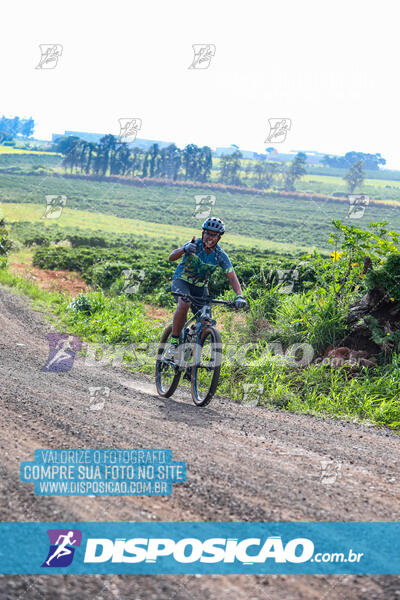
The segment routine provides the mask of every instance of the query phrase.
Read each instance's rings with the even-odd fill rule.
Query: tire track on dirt
[[[151,393],[148,378],[116,368],[86,365],[83,357],[77,357],[71,371],[66,373],[40,372],[48,357],[47,335],[52,329],[25,299],[0,288],[0,381],[2,418],[0,425],[1,520],[178,521],[329,521],[400,520],[398,464],[400,460],[399,438],[397,434],[362,425],[237,405],[226,399],[216,399],[205,409],[195,408],[186,392],[168,400]],[[79,598],[211,598],[294,598],[392,598],[400,588],[399,578],[394,576],[152,576],[68,576],[62,578],[13,576],[0,578],[0,598],[66,598],[70,589],[79,589]],[[35,448],[53,448],[140,447],[171,448],[174,459],[187,461],[187,482],[175,484],[171,497],[73,498],[34,496],[32,485],[19,482],[19,462],[32,459]],[[112,393],[102,412],[89,411],[88,390],[90,385],[111,387]],[[321,483],[321,460],[336,461],[342,465],[336,481],[328,486]],[[134,390],[121,383],[130,379],[134,382]]]

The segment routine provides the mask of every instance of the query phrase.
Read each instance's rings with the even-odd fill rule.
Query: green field
[[[362,192],[370,196],[371,200],[390,202],[392,206],[368,205],[362,219],[348,219],[348,206],[346,198],[340,198],[336,201],[317,199],[294,199],[283,196],[240,193],[202,188],[177,187],[172,185],[160,186],[147,184],[143,187],[112,182],[85,180],[62,177],[61,156],[56,154],[28,152],[22,153],[13,149],[7,149],[7,153],[0,154],[0,201],[9,220],[41,219],[40,213],[47,194],[63,194],[67,196],[67,207],[59,224],[81,225],[90,229],[101,229],[105,231],[123,231],[151,237],[155,235],[167,239],[181,240],[199,230],[202,220],[193,216],[195,205],[194,195],[212,193],[217,197],[213,212],[226,222],[228,234],[224,237],[224,241],[243,247],[256,247],[280,253],[298,253],[313,247],[324,250],[332,228],[331,221],[339,219],[364,229],[370,221],[387,221],[391,230],[400,231],[400,182],[382,179],[366,179],[362,187]],[[320,193],[331,195],[337,192],[346,193],[345,183],[341,177],[325,175],[309,174],[296,184],[297,191]],[[33,173],[41,167],[53,169],[53,173],[27,174],[22,171],[29,169]],[[24,216],[15,204],[22,204],[28,216]],[[38,205],[34,209],[28,208],[28,204]],[[22,172],[6,172],[11,168]]]
[[[148,185],[141,187],[110,182],[101,182],[50,175],[34,175],[3,173],[0,178],[0,201],[7,216],[7,203],[20,204],[24,211],[30,211],[29,204],[39,205],[34,212],[25,217],[20,213],[15,217],[16,206],[9,208],[8,219],[28,220],[34,213],[39,219],[40,205],[44,207],[46,194],[63,194],[67,196],[67,208],[72,211],[83,211],[76,215],[77,222],[84,218],[83,226],[91,228],[115,228],[124,227],[137,228],[139,233],[175,238],[198,232],[203,220],[193,216],[196,194],[210,194],[210,189]],[[260,248],[267,248],[282,252],[297,252],[314,247],[326,250],[333,219],[341,219],[364,229],[370,221],[389,221],[391,230],[400,231],[400,206],[368,206],[362,219],[347,219],[348,207],[346,199],[339,201],[301,199],[244,193],[234,193],[219,190],[214,192],[217,200],[213,212],[225,221],[228,234],[224,239],[247,247],[256,245]],[[72,218],[71,214],[65,209],[63,219]]]
[[[52,152],[51,152],[28,150],[20,148],[14,147],[9,147],[0,145],[0,155],[9,155],[13,157],[16,155],[27,154],[25,155],[42,156],[40,155],[47,156],[61,156],[57,154]]]
[[[319,182],[326,184],[331,184],[337,187],[346,187],[346,183],[341,177],[330,175],[320,175],[306,174],[302,180],[302,182],[309,183],[310,181]],[[400,189],[400,181],[376,179],[369,178],[365,180],[365,185],[368,187],[384,187],[389,184],[396,189]]]
[[[150,244],[152,239],[169,241],[173,241],[180,245],[189,239],[194,235],[199,236],[201,232],[201,221],[189,228],[176,225],[165,226],[161,224],[86,211],[76,210],[65,208],[60,219],[56,221],[57,225],[64,227],[81,227],[92,230],[97,233],[119,233],[134,234],[138,237],[147,238]],[[222,246],[229,248],[248,249],[256,248],[262,251],[267,250],[273,253],[282,254],[291,254],[309,250],[306,246],[293,245],[239,235],[225,234]],[[23,221],[46,223],[46,227],[52,227],[54,221],[40,219],[44,213],[44,205],[4,203],[0,207],[0,211],[9,223]]]
[[[321,175],[306,175],[301,181],[297,183],[296,188],[300,191],[323,193],[330,195],[336,192],[342,192],[347,194],[346,182],[342,178],[333,176]],[[400,203],[400,181],[396,181],[375,179],[366,179],[361,187],[354,192],[369,195],[372,200],[381,200]]]
[[[86,340],[112,344],[158,341],[160,334],[159,323],[148,323],[142,303],[147,302],[173,308],[174,302],[169,292],[171,278],[176,265],[168,261],[169,248],[180,245],[200,232],[203,219],[194,217],[195,194],[216,194],[216,203],[213,214],[223,217],[228,231],[220,244],[229,251],[249,305],[241,323],[234,321],[232,315],[215,312],[218,318],[224,319],[223,342],[240,348],[251,341],[256,343],[255,364],[248,368],[239,363],[223,363],[219,391],[240,401],[245,383],[263,386],[258,404],[288,410],[363,420],[400,430],[400,416],[398,398],[399,332],[386,333],[374,324],[375,339],[393,340],[398,350],[389,356],[382,350],[377,367],[350,373],[345,369],[327,368],[312,364],[300,369],[283,363],[279,357],[265,352],[268,343],[281,345],[286,357],[292,345],[307,344],[320,357],[328,346],[340,347],[347,334],[346,317],[349,306],[370,288],[362,268],[367,257],[383,281],[389,281],[388,294],[400,299],[400,290],[387,275],[383,258],[394,258],[400,265],[399,248],[382,233],[342,230],[342,237],[333,260],[328,255],[297,258],[281,256],[300,254],[314,246],[332,251],[328,239],[333,229],[332,220],[341,219],[344,224],[366,229],[370,221],[389,221],[391,229],[400,231],[400,209],[391,193],[400,189],[392,181],[388,189],[379,180],[366,182],[377,193],[371,198],[392,201],[393,205],[369,205],[363,218],[349,220],[347,199],[289,198],[283,195],[243,193],[184,186],[130,185],[115,182],[65,177],[46,170],[34,175],[42,167],[60,170],[60,157],[28,154],[2,154],[0,158],[0,208],[9,223],[15,250],[33,242],[33,265],[39,268],[75,270],[96,290],[71,300],[64,293],[54,294],[41,290],[31,281],[26,281],[0,267],[0,283],[12,286],[40,302],[46,313],[57,313],[63,325]],[[331,193],[345,188],[339,177],[308,175],[300,185],[308,191]],[[130,298],[122,292],[124,282],[123,269],[143,269],[145,276],[138,295]],[[290,294],[280,293],[272,274],[276,269],[298,269],[299,276]],[[43,219],[47,194],[67,196],[67,204],[58,219]],[[218,272],[209,288],[212,296],[234,297],[223,273]],[[31,255],[24,249],[18,256],[21,261]],[[3,227],[3,236],[8,237],[7,228]],[[100,248],[100,237],[107,243]]]

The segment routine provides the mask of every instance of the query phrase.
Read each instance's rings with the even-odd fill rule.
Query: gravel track
[[[48,355],[47,334],[54,330],[23,296],[18,296],[0,286],[0,401],[2,418],[0,424],[0,508],[2,521],[394,521],[400,521],[399,435],[381,429],[335,420],[241,406],[216,397],[207,408],[199,409],[192,404],[189,393],[182,391],[169,400],[157,396],[150,380],[142,375],[131,375],[118,368],[86,365],[83,357],[76,357],[72,370],[65,373],[41,373]],[[270,600],[393,599],[400,597],[400,576],[312,575],[213,576],[209,575],[108,576],[0,576],[0,600],[81,599],[167,599]],[[114,497],[99,498],[34,496],[33,485],[19,482],[19,462],[33,459],[34,449],[55,447],[171,448],[174,459],[187,462],[187,482],[175,485],[171,497]],[[89,411],[89,386],[108,386],[112,392],[102,411]],[[328,484],[321,480],[321,461],[337,461],[341,465],[336,481]]]

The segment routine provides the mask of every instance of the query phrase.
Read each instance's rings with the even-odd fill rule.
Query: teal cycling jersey
[[[218,265],[226,273],[234,271],[230,259],[224,250],[217,244],[209,254],[204,250],[202,239],[198,237],[195,241],[196,248],[195,255],[184,255],[183,259],[176,269],[174,274],[173,279],[181,279],[197,286],[203,286],[207,284],[212,274]]]

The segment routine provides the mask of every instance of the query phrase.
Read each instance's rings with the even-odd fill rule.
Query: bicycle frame
[[[194,300],[197,303],[204,302],[204,306],[200,309],[189,319],[185,323],[182,330],[182,343],[184,346],[187,342],[187,338],[189,331],[189,326],[193,321],[197,320],[196,335],[196,348],[200,346],[201,334],[204,326],[216,326],[216,321],[212,319],[211,304],[223,304],[229,306],[233,306],[233,302],[221,300],[216,300],[209,298],[194,298],[188,294],[181,294],[176,292],[172,292],[173,295],[182,297],[190,301]],[[186,370],[190,366],[186,365],[187,366],[179,367],[179,370]],[[192,358],[197,360],[197,356]]]
[[[206,406],[211,400],[217,388],[221,366],[222,352],[222,344],[221,337],[216,327],[216,321],[212,318],[211,303],[222,304],[234,308],[234,302],[204,298],[193,297],[189,294],[185,293],[172,292],[174,296],[180,296],[192,304],[193,316],[186,320],[180,335],[179,345],[180,351],[177,360],[165,358],[165,344],[172,332],[171,323],[164,331],[157,355],[155,374],[157,391],[162,396],[168,398],[176,391],[182,372],[184,378],[191,382],[191,392],[194,403],[198,406]],[[205,383],[202,377],[206,371],[210,371],[210,382],[207,388],[207,375]],[[201,356],[205,356],[205,360],[201,365]],[[197,311],[195,306],[200,304],[201,308]],[[200,388],[199,385],[199,372],[203,374],[200,378]],[[207,351],[203,352],[205,344],[207,344]],[[209,344],[205,341],[210,336]],[[208,357],[209,352],[209,348],[212,356]],[[203,392],[206,386],[207,391]]]

